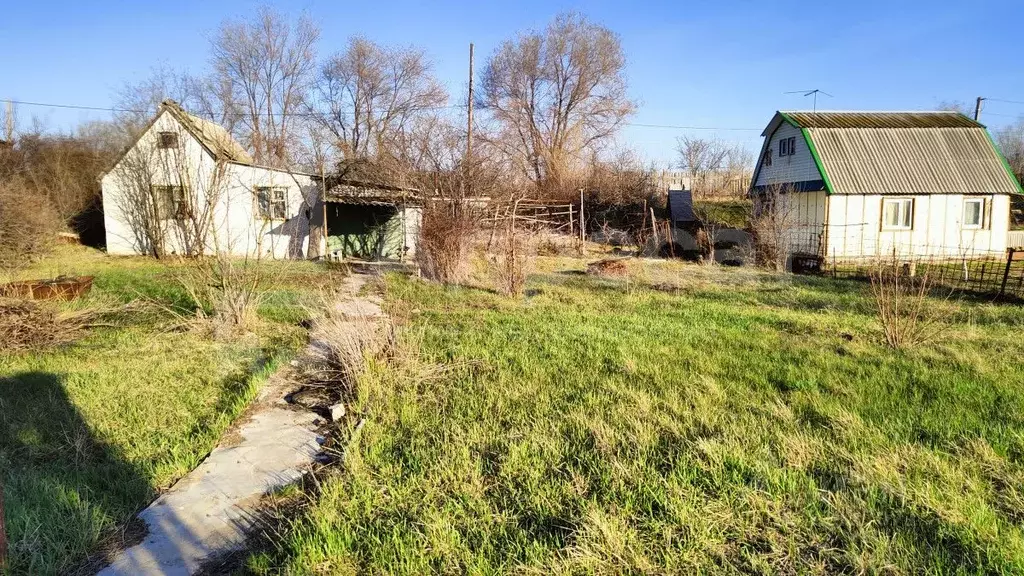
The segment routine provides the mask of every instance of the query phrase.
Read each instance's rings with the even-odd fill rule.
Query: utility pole
[[[982,103],[986,98],[979,96],[976,100],[976,105],[974,113],[974,121],[978,123],[979,119],[982,107]]]
[[[9,144],[13,143],[14,129],[14,106],[13,102],[9,101],[6,104],[5,129],[4,138]]]
[[[473,90],[474,73],[473,69],[474,65],[474,44],[470,42],[469,49],[469,74],[468,97],[467,132],[467,141],[466,162],[471,162],[472,154],[473,120],[474,88]]]

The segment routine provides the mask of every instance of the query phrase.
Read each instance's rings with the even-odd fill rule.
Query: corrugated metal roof
[[[971,122],[971,127],[929,128],[833,128],[811,127],[807,129],[833,193],[842,194],[923,194],[1019,193],[1020,189],[1015,179],[1011,177],[984,128]]]
[[[166,109],[195,137],[213,154],[216,158],[249,165],[253,164],[254,160],[242,146],[221,126],[188,113],[176,102],[172,100],[166,100],[161,103],[162,107]]]
[[[780,112],[802,128],[879,128],[883,129],[894,128],[984,128],[981,124],[957,112],[941,111],[904,112],[882,111],[828,111],[822,112],[784,111]]]

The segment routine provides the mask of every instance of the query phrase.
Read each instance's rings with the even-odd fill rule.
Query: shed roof
[[[890,111],[825,111],[817,112],[795,111],[784,111],[780,113],[788,118],[800,128],[831,128],[835,129],[876,128],[882,129],[899,128],[984,128],[984,126],[958,112],[950,111],[912,111],[908,112]]]
[[[766,146],[772,133],[784,122],[799,128],[807,142],[828,192],[834,194],[1011,194],[1024,193],[984,126],[958,112],[778,112],[765,130]]]
[[[222,126],[188,113],[176,102],[172,100],[164,100],[161,104],[161,108],[169,112],[206,148],[219,160],[226,160],[243,164],[252,165],[254,161],[247,151]]]

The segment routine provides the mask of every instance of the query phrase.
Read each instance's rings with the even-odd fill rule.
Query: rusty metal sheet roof
[[[1021,193],[1016,180],[1009,172],[985,129],[971,120],[969,127],[877,127],[863,128],[807,127],[806,132],[813,143],[826,178],[831,185],[831,192],[838,194],[934,194]],[[949,121],[958,123],[962,115],[957,115]]]
[[[890,111],[830,111],[824,112],[784,111],[780,113],[801,128],[828,128],[841,129],[872,128],[891,129],[902,128],[983,128],[984,126],[957,112],[945,111],[896,112]]]

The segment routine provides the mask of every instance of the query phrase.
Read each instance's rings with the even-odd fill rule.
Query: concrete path
[[[209,560],[244,546],[247,533],[255,526],[254,508],[262,496],[299,480],[307,470],[320,450],[315,413],[287,403],[284,398],[297,387],[283,373],[284,368],[271,377],[255,402],[225,436],[205,461],[152,503],[138,517],[147,524],[148,532],[143,542],[118,553],[109,565],[97,574],[104,576],[127,575],[156,575],[173,576],[194,574]],[[351,275],[345,279],[344,293],[350,295],[335,305],[335,312],[364,322],[381,314],[377,297],[356,297],[367,279],[361,275]],[[320,347],[315,334],[306,353],[315,353]]]

